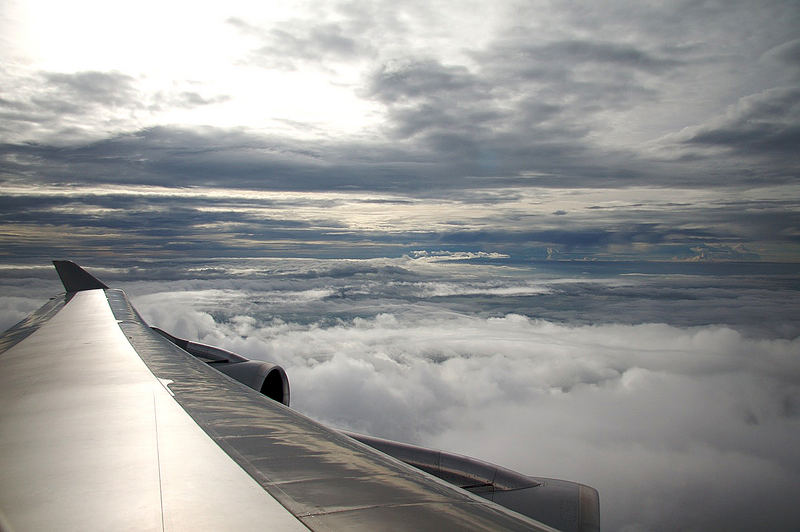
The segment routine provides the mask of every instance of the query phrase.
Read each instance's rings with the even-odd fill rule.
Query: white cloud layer
[[[137,304],[154,325],[250,356],[283,364],[291,379],[293,406],[315,418],[335,426],[477,456],[534,475],[560,477],[584,482],[600,489],[605,530],[717,530],[788,529],[800,519],[793,491],[800,481],[800,450],[791,443],[800,437],[800,339],[751,339],[727,327],[675,327],[662,324],[571,326],[510,314],[493,319],[441,311],[438,315],[379,314],[371,318],[357,318],[330,326],[319,323],[262,322],[244,314],[220,323],[202,310],[186,309],[184,297],[170,305],[141,299]]]

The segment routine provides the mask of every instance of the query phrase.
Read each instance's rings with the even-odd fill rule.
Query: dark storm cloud
[[[485,49],[473,52],[473,56],[487,74],[499,76],[500,85],[517,84],[528,82],[543,83],[550,91],[558,88],[574,93],[595,91],[605,92],[613,88],[624,89],[627,96],[639,93],[655,95],[641,84],[645,80],[634,77],[637,73],[657,75],[686,64],[679,52],[673,52],[674,57],[655,55],[630,44],[598,41],[568,40],[537,44],[526,31],[516,31],[517,35],[507,36],[493,43]]]
[[[667,167],[633,146],[600,149],[591,138],[604,135],[607,125],[603,117],[612,112],[639,109],[638,121],[646,121],[648,110],[676,96],[676,83],[691,86],[691,77],[708,69],[711,64],[758,64],[760,55],[737,45],[735,52],[708,38],[709,27],[754,28],[763,23],[774,27],[774,34],[762,33],[752,47],[774,46],[792,32],[790,21],[798,16],[784,4],[773,4],[769,8],[784,18],[771,20],[767,12],[754,17],[743,5],[729,11],[715,5],[689,2],[681,6],[641,7],[620,3],[605,9],[579,8],[569,19],[570,7],[563,10],[572,25],[589,20],[608,31],[594,33],[591,38],[572,38],[524,26],[524,22],[483,47],[468,49],[472,62],[466,65],[422,57],[385,62],[368,77],[367,93],[388,107],[386,130],[396,139],[409,140],[421,150],[432,149],[443,158],[460,161],[454,170],[470,175],[515,175],[527,172],[548,173],[538,184],[585,185],[645,183],[693,186],[752,182],[755,173],[760,179],[782,181],[792,169],[793,146],[798,143],[792,97],[778,88],[743,97],[739,115],[718,120],[702,127],[688,143],[740,148],[736,156],[750,166],[708,158],[708,165],[673,163]],[[790,41],[767,55],[789,63],[796,41]],[[777,72],[776,82],[792,79],[773,70],[764,70],[765,79]],[[637,39],[638,32],[655,33],[656,39]],[[534,21],[541,16],[532,7],[529,16]],[[779,158],[766,159],[760,154],[776,154]],[[747,85],[755,87],[759,84],[748,79]]]
[[[386,106],[388,122],[382,128],[392,141],[402,140],[401,157],[408,159],[421,156],[436,163],[423,169],[428,175],[420,175],[416,168],[404,168],[403,184],[413,188],[415,183],[424,179],[428,188],[432,179],[445,189],[461,181],[442,178],[449,175],[485,176],[513,178],[526,171],[549,174],[539,180],[544,183],[581,182],[625,183],[635,179],[658,180],[632,151],[597,150],[586,138],[597,130],[586,118],[614,108],[625,108],[658,98],[655,79],[686,64],[683,48],[648,50],[634,43],[607,40],[539,38],[531,29],[519,26],[481,48],[465,50],[474,64],[469,66],[449,62],[410,48],[408,55],[387,60],[372,56],[361,43],[377,19],[393,11],[386,6],[373,6],[359,10],[338,9],[337,23],[323,24],[312,19],[286,21],[272,28],[259,28],[237,18],[228,21],[241,31],[270,43],[257,52],[268,61],[287,62],[294,69],[298,60],[307,63],[363,58],[377,59],[365,81],[362,93]],[[382,183],[380,178],[364,186]],[[470,186],[482,185],[473,181]]]

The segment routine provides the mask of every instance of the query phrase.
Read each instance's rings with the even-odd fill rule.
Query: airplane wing
[[[555,530],[544,524],[461,489],[316,422],[214,369],[147,325],[121,290],[111,289],[71,262],[54,262],[66,290],[0,337],[0,530],[250,530],[267,528],[283,530]]]

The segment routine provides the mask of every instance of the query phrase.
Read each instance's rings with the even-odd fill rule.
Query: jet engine
[[[276,401],[288,406],[290,401],[290,390],[287,376],[283,368],[275,364],[261,361],[250,360],[238,354],[213,346],[190,341],[176,337],[156,327],[151,328],[185,351],[239,382],[259,392]]]
[[[349,437],[479,496],[553,527],[563,532],[596,532],[600,531],[599,496],[595,489],[579,483],[549,478],[527,476],[500,466],[469,457],[389,440],[343,431]]]

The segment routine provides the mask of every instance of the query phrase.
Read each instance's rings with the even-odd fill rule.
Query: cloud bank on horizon
[[[323,253],[345,256],[386,256],[421,248],[521,253],[534,257],[679,260],[800,260],[797,177],[800,106],[800,10],[794,2],[612,2],[595,7],[537,2],[310,2],[258,8],[245,1],[206,6],[179,2],[107,5],[89,0],[70,3],[6,1],[0,9],[3,96],[0,100],[0,171],[5,257],[38,257],[36,248],[51,247],[79,257],[120,241],[133,253],[173,255],[210,245],[209,255]]]

